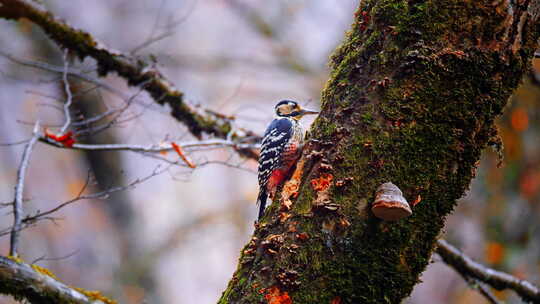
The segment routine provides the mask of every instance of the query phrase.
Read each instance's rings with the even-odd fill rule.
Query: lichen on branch
[[[115,304],[116,302],[105,297],[98,292],[94,291],[87,291],[83,289],[69,286],[59,281],[51,272],[44,268],[34,265],[30,265],[17,258],[0,256],[0,293],[12,295],[16,300],[27,299],[30,303],[51,304]]]

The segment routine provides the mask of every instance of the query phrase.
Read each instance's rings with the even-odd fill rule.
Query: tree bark
[[[366,0],[361,3],[350,32],[331,58],[332,74],[322,94],[322,112],[312,127],[308,142],[291,180],[276,198],[241,254],[238,268],[218,303],[398,303],[411,292],[429,261],[445,219],[468,188],[483,149],[500,143],[494,121],[501,113],[509,97],[529,68],[539,35],[538,13],[539,1],[483,1],[448,0],[442,1]],[[376,218],[370,210],[376,188],[388,180],[397,185],[409,202],[417,202],[410,217],[396,222],[386,222]]]

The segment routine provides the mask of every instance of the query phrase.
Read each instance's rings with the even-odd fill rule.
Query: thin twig
[[[501,304],[501,303],[491,292],[488,287],[486,287],[483,283],[478,280],[474,279],[468,279],[471,280],[474,285],[479,292],[481,294],[492,304]]]
[[[41,261],[53,261],[64,260],[69,258],[79,253],[79,249],[77,249],[70,253],[63,256],[57,257],[48,257],[45,255],[43,255],[35,259],[31,262],[31,264],[35,264]]]
[[[64,67],[37,61],[26,60],[26,59],[16,57],[1,50],[0,51],[0,55],[15,63],[25,66],[34,68],[50,72],[64,74]],[[127,94],[111,86],[106,83],[101,81],[97,78],[84,74],[84,72],[80,70],[72,68],[68,68],[67,73],[70,76],[91,83],[112,93],[124,99],[128,99]]]
[[[185,21],[193,12],[198,1],[192,1],[190,6],[185,14],[176,20],[174,20],[167,25],[167,30],[160,34],[155,35],[155,29],[153,29],[151,34],[146,41],[144,41],[139,45],[133,48],[129,53],[131,55],[135,55],[136,53],[152,44],[175,34],[176,34],[176,27]],[[157,26],[157,21],[156,24]]]
[[[488,287],[484,285],[484,283],[478,280],[463,273],[458,272],[458,273],[463,279],[471,289],[478,291],[481,295],[485,297],[488,302],[492,304],[502,304],[498,300],[491,292]]]
[[[78,195],[74,198],[68,201],[64,202],[53,208],[47,211],[39,212],[34,215],[25,217],[22,221],[23,224],[29,225],[54,213],[65,207],[78,201],[83,200],[102,198],[106,198],[110,195],[116,192],[123,191],[135,187],[135,186],[148,180],[153,177],[165,172],[169,168],[160,169],[160,166],[157,166],[151,174],[142,178],[138,178],[127,185],[114,187],[99,192],[86,195],[81,195],[87,187],[89,178]]]
[[[66,96],[66,100],[64,104],[64,108],[65,122],[60,131],[60,134],[64,134],[70,125],[71,123],[71,118],[70,107],[73,101],[73,98],[69,82],[67,78],[69,65],[68,54],[68,49],[65,49],[63,58],[64,62],[64,68],[62,76]]]
[[[30,142],[29,141],[29,139],[25,139],[23,140],[12,142],[4,143],[0,143],[0,147],[7,146],[13,146],[22,144]]]
[[[540,289],[535,285],[525,280],[522,280],[516,277],[506,273],[489,268],[475,261],[444,240],[440,240],[437,242],[438,246],[436,251],[442,258],[444,262],[453,268],[459,273],[465,276],[470,277],[485,283],[498,290],[510,289],[515,291],[520,297],[526,301],[537,303],[540,303]]]
[[[39,125],[39,120],[35,124],[33,132],[33,136],[26,146],[24,151],[20,165],[17,172],[17,183],[15,187],[15,199],[13,203],[14,223],[11,231],[10,244],[10,252],[9,250],[11,256],[17,256],[19,233],[21,228],[22,220],[23,206],[22,208],[23,200],[23,194],[26,172],[29,162],[31,153],[33,148],[39,137],[38,133]]]

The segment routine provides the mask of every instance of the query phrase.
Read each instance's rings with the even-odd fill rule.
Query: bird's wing
[[[258,178],[260,186],[265,186],[272,171],[281,165],[281,159],[280,155],[292,136],[293,130],[293,124],[288,118],[283,118],[279,119],[274,119],[267,129],[263,138],[259,159]]]

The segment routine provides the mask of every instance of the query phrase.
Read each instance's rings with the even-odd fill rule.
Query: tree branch
[[[509,289],[513,290],[524,300],[536,303],[540,300],[540,291],[537,286],[527,281],[518,278],[506,273],[489,268],[475,261],[444,240],[439,240],[437,243],[438,246],[436,251],[442,258],[444,262],[456,270],[457,272],[466,277],[470,277],[488,284],[498,290]]]
[[[84,304],[82,303],[103,304],[111,304],[115,302],[105,298],[96,292],[88,292],[89,295],[85,295],[82,290],[78,290],[61,282],[49,275],[44,274],[42,268],[32,265],[16,262],[6,257],[0,256],[0,293],[12,295],[16,299],[27,298],[31,303],[56,304],[69,303]]]
[[[99,75],[104,76],[114,71],[132,86],[138,86],[144,83],[144,88],[156,102],[162,105],[168,104],[171,108],[171,115],[179,121],[186,125],[192,134],[200,140],[205,133],[221,138],[230,138],[239,140],[248,139],[252,142],[259,141],[260,137],[249,131],[240,132],[234,128],[230,117],[203,110],[186,103],[183,93],[179,90],[155,68],[150,67],[139,59],[132,58],[112,49],[107,48],[88,33],[74,28],[57,18],[49,12],[26,0],[0,0],[0,18],[18,20],[24,17],[37,25],[56,43],[61,47],[67,49],[82,60],[86,57],[90,57],[97,61]],[[258,155],[251,149],[237,149],[239,153],[246,157],[256,159]]]
[[[15,199],[13,203],[14,224],[11,231],[10,244],[10,256],[17,256],[18,241],[19,233],[21,229],[23,208],[22,209],[23,198],[23,194],[26,172],[29,162],[31,153],[34,146],[38,139],[38,134],[39,122],[36,122],[33,132],[33,136],[27,144],[23,153],[22,159],[19,168],[17,172],[17,183],[15,187]]]
[[[113,193],[127,190],[136,186],[166,171],[169,167],[162,169],[158,165],[152,173],[142,178],[138,178],[126,185],[113,187],[99,192],[90,194],[84,195],[83,194],[87,187],[89,182],[87,179],[87,181],[77,196],[77,197],[62,203],[55,207],[46,211],[40,212],[34,215],[30,216],[26,216],[21,222],[27,226],[39,220],[43,219],[52,214],[67,206],[79,201],[83,200],[96,199],[101,198],[101,199],[109,197]]]
[[[133,144],[83,144],[75,143],[70,148],[50,138],[40,135],[39,140],[47,144],[60,148],[80,150],[105,151],[126,151],[150,153],[158,153],[172,151],[174,150],[170,143],[163,145],[150,145],[146,146]],[[180,143],[176,143],[183,148],[214,147],[221,148],[226,147],[249,148],[258,148],[258,145],[248,144],[242,144],[225,140],[216,139],[214,140],[196,141]]]

